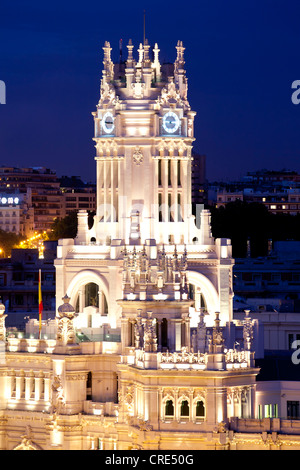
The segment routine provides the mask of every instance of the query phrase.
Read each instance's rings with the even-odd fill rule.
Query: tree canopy
[[[274,214],[268,211],[264,204],[258,203],[248,203],[238,200],[227,204],[218,208],[211,208],[212,234],[215,238],[230,238],[232,242],[233,252],[233,257],[245,257],[247,253],[247,241],[250,240],[251,254],[252,257],[266,256],[268,251],[268,240],[276,241],[293,240],[300,240],[300,215]]]
[[[75,238],[77,234],[78,221],[77,220],[77,212],[73,210],[70,214],[63,218],[59,218],[55,219],[51,227],[51,232],[49,235],[49,240],[56,240],[64,238]],[[94,212],[88,212],[88,219],[89,229],[93,224],[93,218],[95,214]]]
[[[21,235],[17,234],[13,232],[7,232],[0,229],[0,250],[2,250],[0,256],[7,257],[11,255],[11,250],[19,245],[21,241],[25,239],[26,238]]]

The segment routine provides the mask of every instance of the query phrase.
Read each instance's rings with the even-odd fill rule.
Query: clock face
[[[180,123],[179,117],[175,113],[170,111],[165,114],[163,118],[163,129],[168,133],[174,133],[179,129]]]
[[[108,134],[112,134],[113,131],[115,126],[114,123],[114,118],[111,112],[107,112],[103,117],[101,123],[102,128],[105,133]]]

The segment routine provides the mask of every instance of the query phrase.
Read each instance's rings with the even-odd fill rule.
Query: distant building
[[[275,214],[282,213],[293,215],[300,213],[300,175],[293,171],[286,170],[278,171],[260,170],[262,171],[249,172],[240,181],[222,182],[215,182],[207,185],[208,200],[208,204],[218,208],[227,204],[238,200],[250,203],[255,202],[264,204],[269,211]]]
[[[0,192],[0,229],[4,231],[23,235],[29,237],[33,235],[34,231],[34,211],[32,206],[31,189],[29,188],[26,193],[21,193],[17,190],[4,190]]]
[[[57,242],[45,242],[44,258],[39,258],[39,253],[37,249],[12,249],[11,258],[0,259],[0,297],[6,309],[8,315],[7,322],[7,326],[15,326],[22,327],[25,323],[24,317],[27,316],[37,318],[38,314],[38,277],[39,269],[41,269],[42,279],[42,294],[44,311],[55,314],[55,275],[54,260],[56,253]]]
[[[96,212],[96,189],[95,184],[89,183],[84,183],[79,177],[75,176],[70,177],[64,176],[60,179],[61,201],[61,210],[60,217],[64,217],[75,211],[84,210],[91,212]]]
[[[243,258],[235,260],[233,286],[235,295],[239,298],[243,298],[247,305],[240,303],[240,310],[244,311],[245,308],[249,308],[259,311],[273,311],[274,309],[279,312],[300,312],[300,241],[288,241],[286,242],[274,242],[273,247],[268,256],[259,258]],[[239,304],[237,301],[236,305],[238,308]]]
[[[207,184],[206,175],[206,155],[193,154],[193,159],[191,163],[192,171],[191,175],[192,189],[191,187],[192,193],[192,204],[205,204],[207,201],[206,182]]]
[[[39,231],[46,231],[50,229],[55,218],[60,216],[61,203],[60,200],[60,185],[59,180],[54,171],[43,167],[29,168],[21,168],[2,166],[0,169],[0,191],[18,191],[19,194],[28,194],[28,190],[31,190],[31,208],[33,208],[34,230]]]
[[[292,215],[300,214],[300,189],[292,189],[276,191],[256,191],[247,188],[242,191],[232,192],[224,189],[217,192],[217,199],[215,204],[217,208],[224,206],[228,203],[240,200],[249,203],[257,202],[258,203],[264,204],[269,211],[275,214],[280,213]]]
[[[82,182],[80,178],[76,176],[58,178],[55,171],[43,167],[35,168],[24,168],[8,167],[2,166],[0,169],[0,229],[9,232],[19,233],[22,235],[29,237],[33,235],[35,231],[41,232],[50,230],[54,220],[57,218],[62,218],[75,211],[84,210],[92,212],[96,210],[96,195],[95,184]]]
[[[248,172],[246,176],[241,180],[251,182],[254,184],[260,184],[258,185],[265,184],[282,184],[286,183],[289,185],[292,183],[300,184],[300,176],[297,172],[289,170],[284,169],[280,171],[269,170],[263,169],[265,170],[261,170],[250,172]]]

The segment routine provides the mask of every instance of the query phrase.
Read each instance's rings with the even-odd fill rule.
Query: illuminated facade
[[[31,236],[34,232],[34,210],[32,206],[32,199],[31,190],[28,188],[26,193],[20,193],[17,189],[17,191],[6,189],[8,190],[2,190],[0,194],[0,229],[4,231],[27,236]]]
[[[261,340],[258,322],[251,320],[247,312],[241,322],[232,322],[232,260],[230,240],[212,238],[210,227],[210,213],[203,209],[194,217],[191,212],[191,164],[195,114],[187,100],[187,80],[184,67],[184,46],[178,41],[174,67],[160,65],[158,45],[153,48],[154,61],[150,59],[150,44],[140,44],[136,60],[130,40],[126,64],[112,64],[110,43],[105,43],[100,98],[94,117],[97,173],[97,209],[93,227],[89,229],[87,211],[78,212],[78,237],[59,241],[56,262],[56,325],[54,337],[21,338],[13,334],[8,335],[0,371],[0,448],[5,449],[98,449],[109,450],[151,449],[155,450],[236,449],[300,446],[300,435],[277,435],[281,425],[256,419],[256,379],[259,369],[255,367],[254,356]],[[3,318],[2,331],[4,336],[5,323]]]

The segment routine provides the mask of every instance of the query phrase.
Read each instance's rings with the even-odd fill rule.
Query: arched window
[[[98,307],[99,305],[99,287],[97,284],[93,283],[87,283],[85,287],[85,306],[93,306]]]
[[[193,284],[189,284],[189,296],[191,300],[196,301],[197,293],[197,289],[195,285]],[[207,305],[204,297],[202,293],[201,292],[199,299],[198,298],[199,305],[198,303],[198,308],[201,308],[205,311],[203,312],[207,312]],[[195,305],[194,303],[193,308]]]
[[[167,400],[165,406],[165,416],[174,416],[174,408],[173,401],[171,400]]]
[[[189,404],[187,400],[183,400],[181,403],[180,416],[184,417],[188,417],[189,415]]]
[[[196,417],[201,418],[203,418],[205,415],[205,409],[204,404],[202,400],[198,400],[196,403]]]
[[[106,297],[103,291],[101,296],[99,299],[99,285],[93,282],[91,282],[84,285],[80,286],[80,289],[82,297],[80,297],[79,291],[74,301],[75,311],[77,313],[81,312],[85,307],[90,307],[90,306],[98,308],[102,315],[108,315],[108,305]],[[101,303],[99,307],[99,300],[101,300]]]

